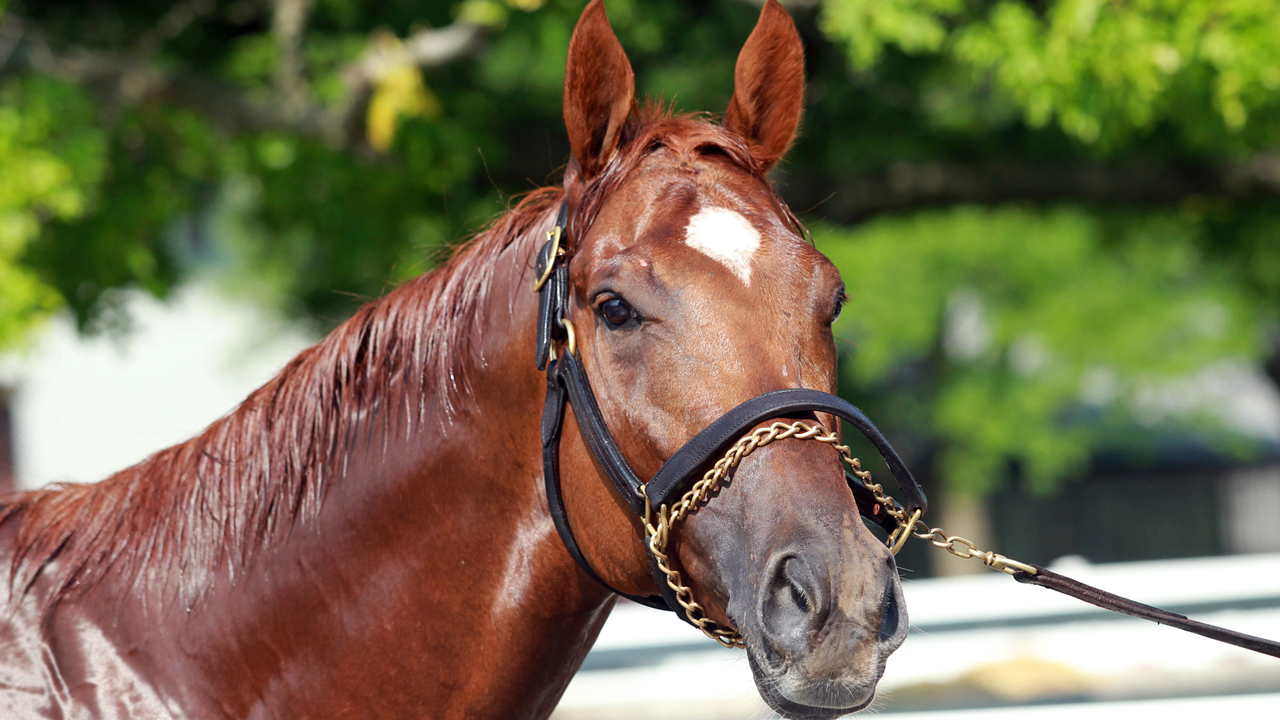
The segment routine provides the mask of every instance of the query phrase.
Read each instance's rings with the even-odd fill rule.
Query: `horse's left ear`
[[[735,70],[735,90],[724,119],[724,127],[746,138],[755,158],[767,169],[777,162],[786,152],[796,133],[803,107],[804,93],[804,69],[803,46],[794,23],[784,8],[775,0],[767,0],[757,24],[738,57]]]
[[[564,117],[573,153],[584,179],[590,179],[606,164],[619,144],[621,134],[634,102],[635,87],[633,71],[623,49],[611,27],[601,0],[592,0],[584,10],[573,33],[569,46],[564,95]]]

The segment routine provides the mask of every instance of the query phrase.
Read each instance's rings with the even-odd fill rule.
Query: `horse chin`
[[[773,711],[789,720],[830,720],[865,709],[873,702],[877,685],[885,667],[882,659],[878,664],[872,676],[857,679],[844,678],[804,679],[796,676],[794,668],[782,667],[773,670],[749,644],[747,654],[756,684],[761,696]]]

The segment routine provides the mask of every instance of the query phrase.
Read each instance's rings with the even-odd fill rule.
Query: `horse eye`
[[[848,297],[843,289],[837,294],[835,301],[834,308],[830,323],[834,324],[840,316],[842,312],[843,306]]]
[[[635,317],[635,313],[631,306],[623,299],[615,297],[607,300],[599,305],[598,310],[600,314],[610,326],[616,328],[625,325]]]

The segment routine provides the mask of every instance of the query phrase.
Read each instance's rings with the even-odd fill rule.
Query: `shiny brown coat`
[[[47,489],[10,497],[0,511],[0,601],[0,718],[544,718],[549,714],[601,628],[614,599],[575,566],[554,531],[542,487],[538,425],[546,382],[534,366],[533,257],[564,193],[570,202],[570,317],[602,410],[632,467],[645,476],[707,423],[749,396],[789,386],[835,390],[836,355],[830,327],[845,291],[838,272],[809,242],[765,178],[798,127],[803,93],[803,49],[786,11],[770,0],[737,64],[734,96],[722,126],[635,106],[632,71],[598,0],[592,0],[573,35],[566,76],[565,118],[574,153],[562,188],[537,190],[440,268],[371,303],[199,436],[93,485]],[[762,695],[777,711],[795,718],[829,718],[868,704],[887,658],[907,628],[892,558],[863,526],[830,447],[782,440],[753,454],[718,494],[676,533],[676,559],[711,616],[742,631]],[[653,593],[639,523],[610,489],[569,421],[562,446],[565,505],[587,557],[604,578],[626,592]],[[749,257],[750,283],[687,241],[689,219],[709,206],[738,213],[761,239]],[[621,298],[634,315],[622,326],[605,321],[602,304]]]

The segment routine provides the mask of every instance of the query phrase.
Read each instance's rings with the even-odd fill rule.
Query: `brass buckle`
[[[1034,576],[1038,574],[1037,569],[1030,565],[993,552],[988,552],[983,561],[987,566],[1010,575],[1015,575],[1019,573],[1024,573],[1028,575]]]
[[[565,328],[567,334],[567,338],[565,347],[567,354],[576,354],[576,334],[574,326],[571,321],[566,318],[561,318],[559,322],[561,326]],[[558,355],[556,351],[554,341],[549,346],[550,360],[556,360]]]
[[[576,355],[576,335],[574,326],[568,318],[560,318],[560,324],[565,328],[567,335],[566,346],[566,353]]]
[[[896,556],[911,535],[916,523],[920,518],[923,510],[918,508],[905,523],[900,525],[897,531],[887,539],[892,554]]]
[[[548,255],[547,264],[539,278],[537,278],[533,286],[533,292],[540,292],[554,270],[558,258],[562,253],[560,243],[562,232],[561,226],[557,225],[547,233],[548,240],[551,244],[551,249]]]

